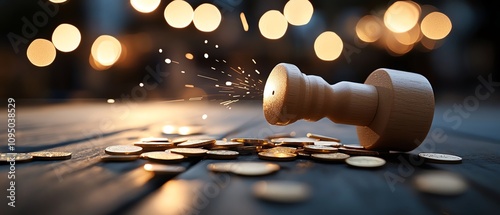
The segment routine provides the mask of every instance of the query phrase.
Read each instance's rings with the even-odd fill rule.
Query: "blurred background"
[[[461,101],[465,96],[474,95],[479,76],[499,81],[496,44],[500,17],[493,6],[484,1],[451,0],[439,1],[373,1],[283,0],[277,1],[251,0],[213,0],[209,1],[191,0],[50,0],[22,1],[0,0],[0,13],[1,23],[0,59],[2,67],[0,74],[0,96],[31,99],[42,101],[82,99],[129,100],[189,100],[212,99],[231,101],[245,99],[261,99],[267,75],[278,62],[295,63],[305,74],[321,76],[331,84],[343,80],[363,82],[373,70],[383,67],[419,73],[427,77],[435,89],[436,100],[447,99]]]

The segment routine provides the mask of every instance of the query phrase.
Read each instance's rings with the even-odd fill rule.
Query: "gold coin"
[[[221,163],[212,163],[207,165],[207,169],[214,172],[231,172],[231,169],[235,162],[225,162]]]
[[[310,188],[307,184],[299,182],[289,181],[259,181],[253,185],[253,192],[255,196],[261,199],[270,201],[274,202],[285,203],[294,203],[301,202],[309,198],[311,193]]]
[[[342,147],[350,149],[365,149],[364,146],[351,144],[342,144]]]
[[[303,137],[299,138],[279,138],[273,139],[270,141],[281,146],[289,146],[300,147],[306,145],[313,145],[316,140],[314,139]]]
[[[121,161],[134,161],[140,158],[139,157],[138,155],[103,155],[105,156],[101,156],[101,160],[104,161],[108,162]]]
[[[211,146],[217,141],[214,139],[200,139],[196,140],[188,140],[177,145],[179,147],[188,148],[192,148],[207,147]]]
[[[263,152],[259,152],[258,155],[259,158],[264,160],[281,161],[291,161],[296,159],[297,155],[298,154],[283,152],[269,152],[265,151]]]
[[[415,186],[419,191],[432,194],[449,196],[461,194],[467,190],[468,186],[465,180],[461,176],[454,173],[445,171],[437,170],[429,171],[416,175],[413,182]]]
[[[338,149],[333,147],[320,145],[306,145],[305,147],[304,145],[304,150],[309,152],[316,153],[333,153],[338,151]]]
[[[237,151],[227,150],[210,150],[206,152],[208,158],[215,159],[233,159],[237,158],[239,154]]]
[[[159,137],[149,137],[145,138],[141,138],[140,141],[143,142],[167,142],[171,141],[167,138]]]
[[[201,156],[205,155],[208,150],[199,148],[173,148],[166,151],[171,151],[169,152],[180,154],[188,157],[192,157]]]
[[[248,145],[260,146],[265,144],[265,143],[269,141],[265,139],[253,138],[232,138],[231,141],[234,142],[240,142],[245,144]]]
[[[427,161],[429,162],[440,163],[460,163],[462,160],[462,158],[458,156],[448,154],[434,153],[419,153],[419,156],[423,158]]]
[[[238,175],[251,176],[258,176],[267,175],[275,172],[279,170],[280,166],[276,164],[272,163],[264,162],[239,162],[232,165],[231,166],[231,172]]]
[[[72,154],[71,152],[67,152],[49,151],[40,151],[38,152],[32,152],[28,154],[31,154],[33,157],[33,159],[42,160],[59,160],[70,159]]]
[[[280,146],[276,147],[263,150],[266,152],[280,153],[295,153],[297,149],[298,148],[293,147],[289,147]]]
[[[316,139],[322,141],[332,141],[340,143],[341,142],[340,139],[332,137],[330,137],[322,135],[310,133],[306,133],[308,134],[306,136],[310,138]]]
[[[384,159],[376,157],[366,156],[353,156],[355,157],[350,157],[345,160],[346,163],[352,166],[357,167],[363,167],[368,168],[379,167],[385,165],[386,161]]]
[[[141,157],[147,159],[162,162],[176,162],[180,161],[185,158],[183,155],[179,154],[172,153],[168,153],[164,151],[155,151],[151,152],[146,152],[141,154]]]
[[[0,153],[0,162],[24,162],[31,161],[33,158],[33,156],[27,153]]]
[[[322,161],[333,162],[339,162],[344,161],[351,156],[347,155],[349,154],[339,153],[323,153],[319,154],[311,154],[311,157],[316,160]]]
[[[147,149],[151,150],[152,149],[163,150],[174,147],[174,144],[170,142],[156,142],[152,141],[154,142],[136,142],[135,141],[134,146],[138,146],[144,148],[142,149]]]
[[[148,163],[143,166],[144,170],[149,171],[147,172],[152,172],[156,174],[162,174],[173,175],[181,173],[187,170],[186,169],[186,168],[182,166],[174,165],[156,164]]]
[[[314,142],[314,145],[318,145],[327,146],[338,148],[342,146],[343,145],[339,143],[334,141],[318,141]]]
[[[105,149],[105,151],[107,154],[114,155],[137,155],[141,153],[142,151],[142,147],[130,145],[113,145],[115,146],[110,146]]]
[[[218,146],[230,148],[235,148],[241,146],[245,145],[241,142],[240,142],[228,141],[230,142],[218,140],[215,142],[215,146]]]
[[[178,137],[180,138],[171,139],[173,140],[169,141],[175,145],[178,145],[179,144],[187,141],[189,139],[185,137]]]
[[[339,151],[346,154],[360,156],[379,156],[380,154],[379,152],[375,151],[368,150],[362,149],[355,149],[349,148],[342,147],[338,148],[338,152]]]

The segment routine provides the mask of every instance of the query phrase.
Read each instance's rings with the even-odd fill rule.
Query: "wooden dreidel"
[[[383,68],[373,71],[363,84],[344,81],[331,85],[320,77],[316,76],[303,74],[294,64],[280,63],[274,67],[266,82],[264,91],[263,106],[265,118],[272,125],[286,125],[301,119],[316,121],[327,116],[332,122],[345,124],[356,125],[358,137],[361,145],[368,149],[381,150],[410,151],[416,149],[425,138],[430,128],[433,119],[435,102],[432,87],[426,78],[419,74]]]

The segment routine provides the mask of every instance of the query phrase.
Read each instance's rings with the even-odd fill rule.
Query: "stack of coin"
[[[186,148],[209,148],[213,146],[216,142],[216,140],[214,139],[196,139],[194,140],[188,140],[184,142],[178,144],[177,147]]]
[[[132,143],[135,145],[133,146],[138,146],[143,148],[143,151],[159,151],[164,150],[175,147],[173,143],[171,142],[164,142],[155,141],[151,142],[138,142]]]
[[[303,147],[306,152],[315,153],[333,153],[338,151],[338,149],[334,147],[327,146],[321,145],[307,145]]]
[[[239,154],[237,151],[227,150],[210,150],[206,152],[207,158],[214,159],[235,159],[237,158]]]
[[[310,138],[319,140],[320,141],[333,141],[339,143],[341,142],[340,139],[332,137],[330,137],[322,135],[310,133],[306,133],[308,134],[306,136]]]
[[[302,147],[306,145],[313,145],[316,140],[314,139],[309,138],[305,137],[300,137],[298,138],[280,138],[272,139],[271,142],[272,142],[276,145],[283,146],[298,147]]]
[[[240,142],[226,141],[220,140],[216,140],[215,144],[214,145],[211,149],[214,150],[214,149],[229,150],[235,150],[239,147],[244,145],[244,143]]]
[[[231,141],[234,142],[240,142],[245,144],[243,145],[254,146],[262,146],[269,141],[265,139],[253,138],[232,138]]]

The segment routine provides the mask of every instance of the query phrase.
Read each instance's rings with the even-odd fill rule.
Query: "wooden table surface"
[[[500,115],[497,105],[490,106],[484,105],[467,117],[445,118],[446,112],[453,109],[453,104],[438,104],[430,134],[420,147],[410,152],[387,157],[387,165],[376,169],[361,169],[349,167],[345,164],[329,164],[303,159],[287,162],[275,162],[282,167],[277,173],[261,177],[247,177],[223,173],[214,173],[207,170],[207,164],[222,161],[209,159],[184,161],[180,165],[188,168],[186,172],[173,176],[155,176],[142,168],[147,161],[143,160],[115,163],[105,163],[100,161],[106,147],[112,145],[129,145],[143,137],[162,136],[173,138],[177,135],[162,135],[162,127],[168,125],[199,127],[201,132],[193,137],[209,137],[217,139],[239,137],[250,137],[263,138],[271,134],[295,132],[297,137],[303,137],[309,132],[336,137],[347,143],[358,144],[354,126],[334,124],[326,119],[315,122],[302,121],[283,127],[269,125],[263,117],[261,101],[243,101],[232,104],[230,109],[216,101],[152,102],[117,104],[109,104],[104,101],[76,101],[56,104],[23,106],[19,103],[16,110],[16,152],[30,152],[43,150],[72,151],[72,159],[59,161],[34,161],[15,164],[15,208],[8,206],[9,164],[0,164],[0,186],[4,196],[0,202],[0,214],[142,214],[148,215],[163,214],[500,214]],[[279,204],[258,200],[252,193],[252,185],[259,180],[287,180],[305,182],[312,187],[312,196],[307,201],[295,204]],[[461,195],[449,197],[420,193],[413,185],[414,177],[427,170],[445,170],[459,174],[467,181],[468,189]],[[454,154],[463,157],[463,162],[459,164],[439,164],[414,161],[418,152],[434,152]],[[256,155],[240,155],[236,161],[260,161]],[[1,129],[1,140],[7,140],[7,130]],[[3,141],[0,152],[8,152],[7,143]],[[1,122],[7,122],[5,114],[1,114]]]

